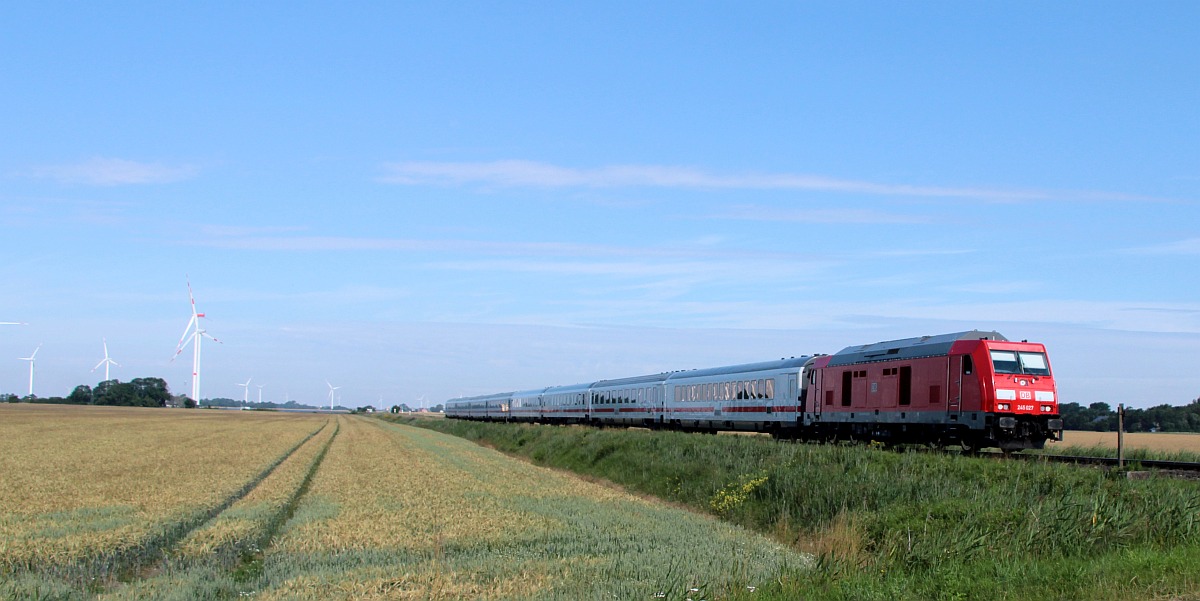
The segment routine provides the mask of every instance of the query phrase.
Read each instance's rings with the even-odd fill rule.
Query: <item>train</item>
[[[1044,448],[1047,440],[1062,440],[1063,422],[1060,415],[1057,390],[1046,348],[1042,343],[1009,340],[996,331],[975,330],[847,347],[834,354],[820,354],[729,366],[671,372],[446,400],[445,417],[465,420],[659,428],[706,432],[729,431],[765,432],[779,438],[821,441],[868,441],[891,445],[925,445],[938,448],[957,447],[968,453],[991,447],[1007,452]]]

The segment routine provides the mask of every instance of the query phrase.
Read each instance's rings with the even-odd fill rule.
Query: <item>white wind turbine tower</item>
[[[248,403],[248,391],[249,385],[252,379],[253,378],[248,378],[247,383],[237,383],[237,385],[244,388],[244,393],[243,406],[246,406]]]
[[[261,406],[262,402],[262,390],[264,386],[264,385],[260,384],[256,385],[258,389],[258,402]]]
[[[120,366],[120,364],[111,359],[107,348],[106,339],[102,339],[104,350],[104,359],[95,366],[91,371],[94,372],[103,364],[105,368],[105,376],[104,381],[110,381],[110,365]]]
[[[40,343],[30,357],[23,358],[19,358],[19,360],[25,360],[30,362],[30,373],[28,395],[33,396],[34,386],[35,360],[37,353],[41,345]]]
[[[330,410],[333,411],[334,407],[334,391],[340,389],[340,387],[334,387],[327,379],[327,385],[329,389]]]
[[[193,293],[188,279],[187,285],[191,304],[192,316],[177,346],[177,350],[171,361],[181,353],[184,347],[189,341],[193,343],[194,349],[192,385],[192,398],[199,406],[200,400],[200,365],[201,341],[203,337],[207,337],[220,344],[220,341],[206,332],[200,324],[200,318],[206,317],[204,313],[197,312]]]

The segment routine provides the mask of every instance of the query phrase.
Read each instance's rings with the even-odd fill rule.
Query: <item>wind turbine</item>
[[[334,387],[327,379],[327,385],[329,389],[330,410],[333,411],[334,407],[334,391],[340,389],[340,387]]]
[[[28,325],[27,323],[23,322],[0,322],[0,325]]]
[[[28,395],[33,396],[34,386],[35,360],[37,353],[41,345],[40,343],[30,357],[23,358],[19,358],[19,360],[25,360],[30,362],[30,373]]]
[[[111,359],[107,348],[106,339],[101,338],[104,346],[104,359],[95,366],[91,371],[94,372],[103,364],[105,368],[105,381],[110,381],[110,370],[109,372],[110,365],[115,365],[120,366],[120,364]]]
[[[248,388],[252,378],[248,378],[247,383],[237,383],[237,385],[244,388],[244,393],[243,406],[246,406],[248,403]]]
[[[194,349],[192,387],[192,396],[198,407],[200,401],[200,367],[201,341],[203,337],[207,337],[216,342],[221,342],[209,334],[202,328],[199,319],[205,317],[205,313],[197,313],[195,299],[188,279],[187,283],[189,296],[191,303],[192,316],[177,346],[177,350],[171,361],[180,355],[184,347],[189,341],[193,343]]]
[[[258,402],[261,406],[262,402],[262,390],[264,386],[264,385],[260,384],[256,385],[258,389]]]

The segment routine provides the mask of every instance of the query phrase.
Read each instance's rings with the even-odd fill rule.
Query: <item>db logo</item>
[[[1020,399],[1023,400],[1031,400],[1032,398],[1032,392],[1030,391],[1020,391]]]

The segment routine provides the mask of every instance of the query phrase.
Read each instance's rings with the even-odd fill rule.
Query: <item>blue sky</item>
[[[29,325],[0,327],[0,392],[26,393],[29,354],[38,344],[36,394],[65,395],[78,383],[96,384],[106,337],[119,379],[163,376],[176,392],[190,392],[190,350],[169,363],[188,317],[187,277],[217,344],[204,345],[201,396],[241,398],[239,383],[252,376],[266,399],[323,402],[332,381],[346,405],[434,404],[450,397],[839,350],[851,344],[979,328],[1048,344],[1064,401],[1180,405],[1200,396],[1200,5],[1193,2],[318,3],[14,2],[0,6],[0,179],[0,319]]]

